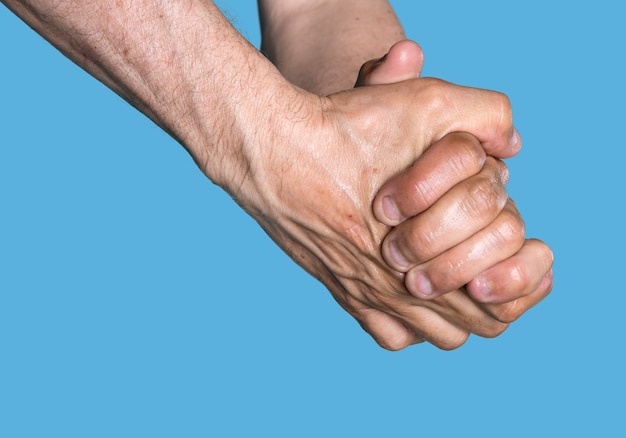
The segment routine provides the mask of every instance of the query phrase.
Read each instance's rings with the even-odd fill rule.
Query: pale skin
[[[338,302],[356,318],[384,348],[399,349],[424,339],[443,349],[457,348],[471,332],[484,336],[501,334],[509,321],[519,317],[521,305],[496,317],[458,288],[434,299],[423,299],[406,291],[403,273],[389,266],[382,257],[381,246],[391,227],[377,220],[371,207],[377,193],[390,178],[401,174],[432,145],[436,147],[448,132],[470,132],[489,155],[501,157],[519,148],[519,139],[514,133],[508,100],[499,93],[460,87],[433,79],[414,79],[400,83],[360,88],[322,97],[291,84],[274,66],[239,35],[211,2],[195,0],[174,2],[141,0],[129,1],[6,1],[2,2],[68,56],[163,127],[187,149],[203,172],[235,198],[291,257],[326,285]],[[487,165],[487,157],[478,174],[486,168],[490,179],[502,174],[499,164]],[[546,295],[531,293],[526,308]]]
[[[508,168],[500,161],[484,156],[485,151],[477,147],[476,140],[460,133],[449,134],[434,145],[410,168],[390,179],[379,192],[374,202],[374,211],[377,218],[389,226],[401,226],[388,235],[383,246],[383,254],[391,266],[408,273],[406,285],[416,296],[429,297],[415,285],[412,277],[419,270],[426,272],[429,266],[435,267],[426,275],[432,283],[430,296],[434,297],[465,284],[472,297],[480,302],[505,304],[505,306],[487,305],[494,315],[511,306],[529,306],[552,286],[552,252],[544,243],[536,239],[518,240],[523,234],[523,223],[512,200],[506,196],[502,197],[508,176]],[[418,64],[422,57],[420,46],[408,41],[402,41],[393,46],[385,58],[368,63],[363,67],[358,84],[387,83],[412,73],[419,74]],[[504,206],[494,220],[485,227],[481,227],[481,220],[490,221],[481,215],[488,212],[491,198],[464,212],[472,202],[472,196],[482,189],[478,163],[482,163],[484,171],[495,165],[498,172],[502,173],[501,186],[496,182],[492,190],[482,190],[495,196]],[[391,248],[394,240],[405,245],[409,241],[408,253],[425,263],[397,262]],[[436,230],[442,237],[424,241],[425,230]],[[452,251],[452,247],[446,241],[457,244]],[[518,299],[529,295],[536,295],[532,298]],[[390,199],[393,204],[391,208],[386,204]],[[446,248],[443,253],[435,247]]]
[[[484,228],[486,218],[477,216],[489,209],[475,209],[460,220],[453,210],[472,203],[469,193],[481,189],[477,183],[478,163],[485,163],[484,151],[469,137],[452,134],[433,147],[410,168],[387,182],[374,201],[374,209],[377,219],[390,226],[403,225],[386,237],[383,252],[391,267],[408,273],[405,283],[408,289],[418,297],[431,298],[465,285],[471,296],[497,319],[506,319],[515,313],[519,316],[543,298],[552,288],[552,253],[544,243],[536,239],[523,240],[523,223],[512,201],[506,197],[506,204],[494,221]],[[348,87],[354,74],[359,71],[357,86],[387,84],[419,77],[423,62],[423,53],[417,44],[407,41],[401,24],[387,0],[332,0],[306,1],[258,0],[263,34],[263,50],[285,76],[298,85],[318,94],[328,94]],[[393,241],[402,243],[411,260],[398,263],[394,258]],[[435,230],[445,238],[424,241],[425,230]],[[361,67],[361,61],[383,53],[389,45],[392,49],[382,58],[369,61]],[[494,187],[493,193],[504,194],[505,179],[501,187]],[[518,150],[500,151],[502,157],[515,154]],[[385,213],[385,204],[391,200],[390,214]],[[424,280],[415,281],[420,276],[426,280],[426,287],[420,287]],[[444,218],[455,218],[454,223],[447,224]],[[454,251],[446,241],[457,243]],[[508,174],[504,164],[500,162],[501,169]],[[430,211],[416,218],[430,206]],[[481,230],[474,237],[472,230]],[[389,316],[380,316],[383,322]]]

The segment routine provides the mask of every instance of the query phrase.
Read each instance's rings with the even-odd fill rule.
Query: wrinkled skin
[[[356,89],[317,99],[304,96],[285,138],[264,139],[263,144],[289,144],[258,156],[252,163],[248,180],[239,196],[258,187],[270,189],[255,196],[257,208],[250,210],[268,233],[292,258],[325,284],[339,303],[362,324],[384,348],[398,349],[425,339],[443,349],[456,348],[464,343],[470,332],[489,337],[499,335],[520,314],[515,306],[499,310],[497,319],[467,296],[465,290],[457,289],[438,298],[427,300],[411,295],[404,285],[404,275],[386,264],[379,249],[390,228],[377,220],[371,206],[377,193],[391,175],[397,175],[448,132],[473,132],[488,150],[497,152],[509,148],[511,142],[519,141],[512,133],[511,113],[507,97],[497,93],[458,87],[435,79],[416,79],[397,84]],[[500,166],[495,164],[487,168],[488,178],[499,178]],[[503,208],[506,203],[495,197],[493,211]],[[532,296],[531,302],[539,301],[547,291]],[[474,108],[484,109],[475,113]]]

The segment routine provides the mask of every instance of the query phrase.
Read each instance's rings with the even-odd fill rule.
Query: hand
[[[390,229],[375,219],[370,207],[375,194],[389,177],[402,171],[419,157],[427,147],[449,132],[465,131],[474,133],[490,153],[517,150],[518,137],[514,136],[508,99],[498,93],[459,87],[435,79],[416,79],[397,84],[356,89],[321,98],[303,94],[298,99],[297,111],[281,136],[274,129],[270,138],[261,138],[255,150],[265,150],[249,162],[248,177],[235,195],[283,249],[327,286],[338,302],[362,324],[382,346],[395,350],[425,339],[444,349],[460,347],[471,331],[483,336],[494,336],[502,332],[508,325],[491,317],[462,291],[455,291],[435,300],[424,300],[410,295],[403,285],[403,275],[387,266],[379,252],[382,239]]]
[[[469,132],[479,140],[489,155],[498,156],[517,147],[507,98],[497,93],[460,87],[437,80],[418,79],[396,84],[351,90],[321,98],[290,85],[269,62],[240,36],[211,2],[153,4],[148,0],[138,0],[133,8],[113,7],[107,2],[97,2],[98,14],[93,14],[94,5],[75,2],[25,4],[17,0],[7,2],[10,8],[64,53],[151,118],[184,145],[207,176],[230,193],[292,257],[325,283],[339,302],[359,320],[381,344],[394,350],[425,339],[443,348],[454,348],[462,344],[470,332],[493,337],[507,326],[493,319],[465,294],[452,292],[434,300],[423,300],[410,295],[404,286],[402,275],[387,266],[380,253],[380,244],[390,229],[376,220],[370,207],[376,193],[389,178],[407,168],[430,145],[450,132]]]
[[[536,239],[524,240],[524,224],[513,202],[506,193],[504,187],[509,178],[505,164],[487,155],[474,137],[461,133],[451,133],[435,144],[409,169],[397,175],[385,184],[374,201],[374,210],[377,218],[388,225],[397,225],[384,240],[382,252],[390,267],[406,273],[405,284],[408,290],[417,297],[430,299],[467,285],[467,290],[474,299],[480,302],[501,304],[482,306],[494,317],[502,321],[511,322],[547,295],[552,285],[552,253],[544,243]]]
[[[483,306],[495,317],[504,321],[512,321],[549,293],[552,283],[552,253],[546,245],[535,239],[523,241],[524,224],[512,201],[506,195],[504,187],[509,176],[505,164],[485,155],[484,151],[475,139],[467,134],[453,133],[432,146],[412,167],[387,182],[374,202],[374,211],[380,221],[391,226],[399,226],[385,240],[383,252],[391,267],[407,273],[405,281],[407,288],[416,296],[427,299],[441,295],[469,283],[467,289],[475,300],[487,303],[505,303],[499,306]],[[411,41],[401,41],[393,46],[385,57],[365,63],[360,71],[357,86],[385,84],[398,82],[419,76],[423,62],[423,54],[419,46]],[[532,296],[523,300],[517,298]]]

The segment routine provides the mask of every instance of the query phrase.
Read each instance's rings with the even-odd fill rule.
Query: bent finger
[[[398,351],[415,344],[423,343],[424,339],[419,336],[413,331],[405,326],[401,320],[383,311],[371,307],[359,301],[352,297],[345,297],[349,306],[342,305],[357,321],[361,326],[375,341],[381,347],[390,351]]]
[[[443,350],[452,350],[460,347],[466,342],[470,334],[470,331],[453,323],[435,311],[420,305],[412,305],[408,304],[397,310],[401,311],[401,317],[404,325],[410,328],[421,338]]]
[[[387,181],[378,193],[373,203],[374,214],[379,221],[389,226],[396,226],[405,220],[418,214],[430,207],[448,191],[462,181],[479,173],[485,163],[486,155],[483,147],[474,136],[464,133],[450,133],[432,145],[410,168]]]
[[[406,272],[415,266],[426,262],[464,241],[494,221],[507,203],[508,196],[504,187],[507,176],[503,174],[502,162],[488,156],[485,164],[480,173],[456,186],[448,192],[430,208],[421,214],[402,223],[392,230],[385,239],[382,246],[382,254],[387,263],[395,270]]]
[[[509,324],[501,321],[490,314],[489,310],[484,308],[485,306],[471,299],[464,288],[456,290],[432,300],[419,300],[418,298],[410,297],[422,306],[431,310],[459,328],[482,337],[492,338],[498,336],[508,328]]]
[[[523,314],[533,307],[549,295],[553,287],[553,273],[550,269],[547,274],[543,276],[536,290],[531,293],[531,294],[510,302],[501,304],[485,304],[484,308],[491,316],[504,323],[511,323],[517,320]]]
[[[484,271],[467,285],[468,292],[475,300],[485,303],[505,303],[529,295],[539,288],[540,284],[553,265],[553,254],[549,247],[541,241],[536,239],[528,239],[517,253]]]
[[[514,127],[512,110],[510,101],[505,94],[494,91],[460,86],[437,79],[431,78],[416,79],[416,97],[427,105],[430,111],[430,118],[424,126],[428,126],[430,132],[433,137],[431,143],[451,132],[467,132],[478,138],[488,155],[500,158],[509,158],[517,154],[521,148],[522,144],[520,135]]]
[[[462,242],[431,260],[410,270],[405,276],[405,285],[412,294],[422,299],[431,299],[463,286],[491,267],[516,254],[525,243],[524,234],[524,223],[513,202],[507,202],[506,206],[494,221],[486,227]]]

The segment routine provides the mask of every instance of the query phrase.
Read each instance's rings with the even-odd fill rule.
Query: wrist
[[[221,167],[222,175],[217,179],[211,178],[226,191],[245,209],[256,217],[270,215],[272,210],[281,204],[281,187],[286,179],[291,185],[298,181],[298,173],[302,171],[300,167],[310,154],[308,148],[320,141],[320,132],[322,109],[324,99],[296,87],[284,79],[270,63],[271,73],[267,75],[264,81],[259,82],[259,88],[250,94],[252,98],[238,109],[233,128],[236,144],[232,150],[236,153],[228,164]]]

